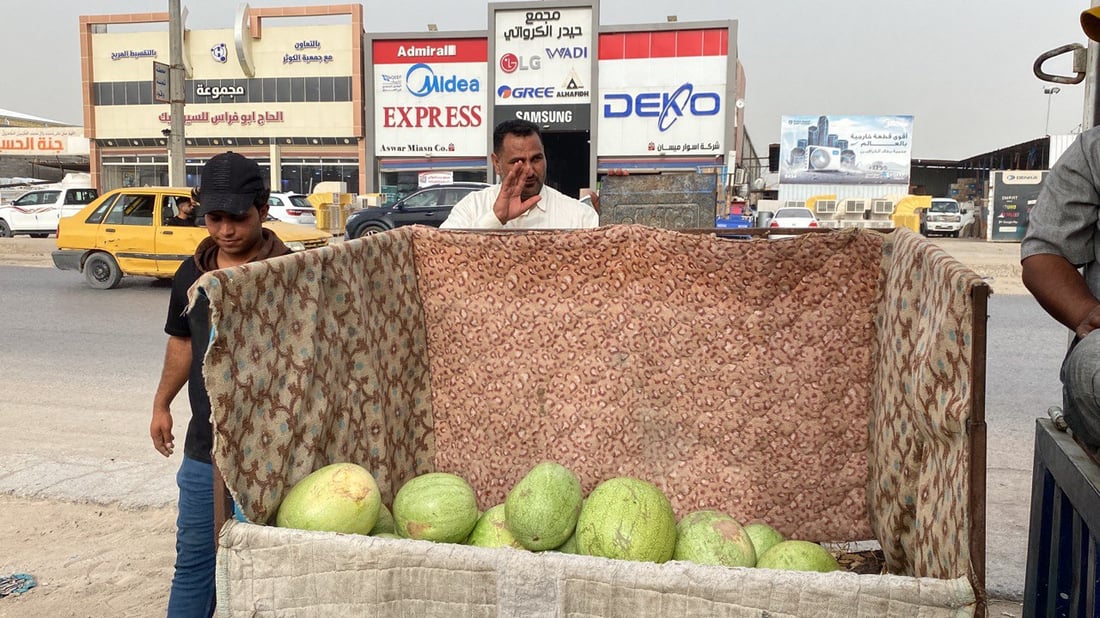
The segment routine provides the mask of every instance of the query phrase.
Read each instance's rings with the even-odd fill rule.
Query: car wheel
[[[122,273],[117,263],[113,257],[105,253],[96,253],[86,259],[84,266],[84,272],[87,282],[92,288],[104,290],[113,288],[117,286],[122,277]]]
[[[12,237],[13,235],[12,231],[10,227],[6,221],[0,219],[0,237]]]
[[[354,238],[360,238],[365,236],[387,231],[385,227],[377,224],[367,223],[356,229]]]

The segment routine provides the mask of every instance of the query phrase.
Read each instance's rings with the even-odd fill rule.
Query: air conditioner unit
[[[891,200],[881,199],[872,200],[872,214],[881,215],[889,215],[893,213],[894,208],[894,204]]]
[[[739,185],[740,184],[744,184],[746,181],[746,170],[743,168],[737,168],[734,173],[734,183]]]
[[[845,209],[845,214],[855,214],[862,215],[866,209],[866,204],[865,200],[853,200],[846,200]]]
[[[809,146],[806,159],[807,163],[807,169],[811,171],[839,171],[841,168],[841,149],[833,147],[821,146]]]
[[[797,201],[789,200],[785,202],[784,207],[791,208],[803,208],[806,206],[804,201]]]
[[[836,213],[837,207],[837,202],[834,200],[820,200],[815,203],[815,209],[818,214],[832,214]]]

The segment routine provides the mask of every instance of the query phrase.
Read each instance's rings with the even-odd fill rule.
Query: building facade
[[[320,181],[342,180],[350,193],[383,193],[387,202],[427,184],[462,180],[495,182],[491,169],[492,127],[508,117],[530,120],[541,126],[548,160],[548,183],[574,197],[609,173],[728,172],[729,185],[742,158],[744,74],[736,55],[736,21],[600,26],[598,0],[489,3],[486,32],[364,33],[362,5],[238,9],[234,29],[186,31],[184,39],[185,89],[185,141],[187,184],[195,186],[202,163],[215,153],[230,149],[258,159],[270,175],[273,189],[308,193]],[[167,13],[81,17],[85,131],[90,140],[92,180],[104,190],[121,186],[167,184],[170,104],[154,100],[153,62],[168,62]],[[291,17],[306,25],[280,26],[279,18]]]
[[[185,31],[183,50],[185,71],[185,142],[187,185],[199,184],[198,172],[209,157],[229,149],[258,159],[270,175],[273,190],[308,192],[320,181],[343,181],[350,192],[359,192],[364,183],[360,163],[366,155],[363,139],[363,30],[361,5],[263,8],[253,9],[240,5],[234,29]],[[167,136],[171,121],[170,104],[153,101],[153,61],[168,63],[169,38],[167,30],[114,32],[112,26],[167,25],[168,13],[81,16],[81,38],[85,134],[91,141],[92,181],[105,190],[122,186],[163,185],[168,183]],[[281,18],[317,19],[326,23],[304,27],[277,26]]]

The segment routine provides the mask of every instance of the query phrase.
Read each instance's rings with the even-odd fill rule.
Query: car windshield
[[[936,201],[934,200],[929,208],[929,212],[936,213],[956,213],[960,211],[957,203],[952,201]]]

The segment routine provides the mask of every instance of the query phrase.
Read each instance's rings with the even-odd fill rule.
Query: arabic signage
[[[187,104],[184,116],[187,137],[206,138],[262,137],[345,137],[351,134],[348,119],[354,112],[354,104],[350,102],[314,103],[288,103],[266,104],[262,103],[218,104]],[[101,106],[95,108],[97,139],[115,139],[159,137],[163,129],[171,126],[171,114],[166,105],[151,106]]]
[[[169,84],[170,78],[170,68],[168,64],[153,61],[153,101],[161,103],[170,103],[170,88]]]
[[[83,136],[83,129],[79,127],[54,127],[32,128],[0,127],[0,155],[89,155],[89,140]]]
[[[647,32],[600,35],[601,55],[598,115],[599,133],[598,156],[723,155],[726,149],[724,141],[727,113],[726,88],[728,31],[724,29]]]
[[[110,57],[112,61],[127,59],[136,59],[155,58],[159,55],[156,49],[148,48],[150,49],[138,50],[123,50],[110,52]]]
[[[913,117],[907,115],[885,116],[807,116],[783,116],[780,134],[780,182],[791,184],[909,184],[910,173]]]
[[[245,89],[243,85],[212,87],[208,86],[201,82],[195,84],[195,94],[196,100],[200,101],[204,98],[210,101],[217,101],[223,97],[227,97],[231,99],[245,94]]]
[[[550,106],[591,104],[593,45],[592,7],[558,7],[547,10],[499,9],[495,10],[495,58],[491,59],[495,76],[494,104],[499,108],[503,106]],[[508,110],[495,109],[495,114],[508,115]]]
[[[196,113],[184,115],[184,122],[185,126],[202,123],[204,124],[234,126],[232,125],[248,126],[252,125],[261,126],[272,123],[284,123],[284,116],[282,111],[221,112],[215,113],[204,111]],[[171,124],[171,114],[163,111],[157,118],[163,124]]]
[[[1030,212],[1037,202],[1042,185],[1048,172],[1032,170],[1024,171],[993,171],[991,179],[992,193],[990,202],[991,210],[990,240],[999,241],[1021,241],[1027,230]]]
[[[391,156],[433,154],[451,157],[486,157],[486,123],[487,40],[483,38],[459,39],[433,39],[379,40],[373,43],[375,154]]]

